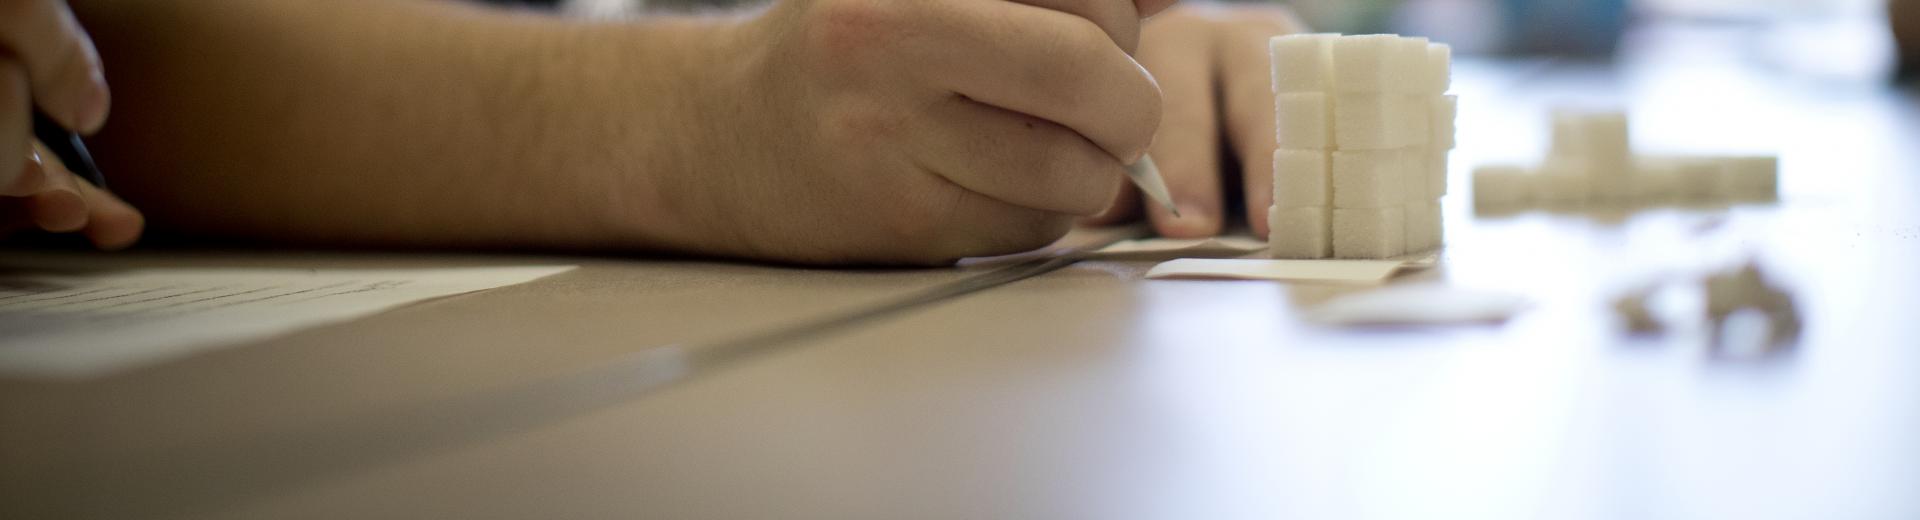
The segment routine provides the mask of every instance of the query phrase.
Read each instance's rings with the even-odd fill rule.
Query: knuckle
[[[820,118],[822,127],[820,131],[827,149],[854,150],[869,150],[900,141],[909,123],[900,111],[887,109],[870,102],[846,100],[827,110],[824,116]]]
[[[870,50],[883,49],[903,35],[908,16],[899,3],[882,0],[827,0],[812,4],[807,25],[812,28],[813,43],[831,56],[839,57],[854,56]]]

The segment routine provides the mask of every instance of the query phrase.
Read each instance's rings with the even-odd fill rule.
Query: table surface
[[[803,335],[806,326],[1005,268],[1006,262],[936,270],[811,270],[695,261],[358,253],[159,251],[95,261],[104,264],[375,267],[579,263],[581,270],[529,284],[445,299],[103,378],[64,382],[0,380],[0,517],[95,516],[286,517],[1027,518],[1816,518],[1920,518],[1920,221],[1920,98],[1885,87],[1783,74],[1728,42],[1665,46],[1657,34],[1639,41],[1617,65],[1464,61],[1455,75],[1462,106],[1441,267],[1394,283],[1435,283],[1527,295],[1534,308],[1502,326],[1347,330],[1302,321],[1300,309],[1355,288],[1256,282],[1144,281],[1148,261],[1085,261],[1025,280]],[[1475,218],[1466,170],[1485,161],[1531,161],[1545,145],[1547,107],[1566,102],[1630,105],[1637,148],[1700,153],[1777,152],[1784,158],[1780,204],[1647,211],[1629,215],[1544,214]],[[1794,293],[1807,326],[1796,348],[1782,356],[1743,360],[1709,357],[1702,325],[1683,323],[1665,336],[1626,336],[1607,310],[1607,296],[1647,280],[1687,280],[1715,266],[1751,256]],[[670,387],[640,393],[621,381],[620,362],[666,346],[721,344],[758,337],[757,353]],[[1081,232],[1082,244],[1111,237]]]

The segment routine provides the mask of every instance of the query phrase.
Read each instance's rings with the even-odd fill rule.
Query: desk
[[[156,252],[139,260],[167,264],[399,266],[579,262],[582,270],[531,284],[433,302],[99,380],[67,383],[0,381],[0,516],[778,518],[1920,518],[1920,246],[1920,109],[1912,94],[1768,78],[1737,59],[1641,49],[1616,68],[1560,63],[1464,63],[1459,72],[1462,148],[1456,153],[1444,266],[1421,278],[1532,295],[1539,308],[1502,327],[1385,331],[1332,330],[1300,321],[1298,309],[1343,289],[1258,282],[1143,281],[1146,262],[1084,262],[1042,276],[807,338],[687,383],[615,403],[499,402],[503,414],[546,408],[557,412],[478,435],[371,448],[388,410],[429,412],[448,403],[486,407],[490,393],[664,345],[710,342],[832,316],[991,269],[842,271],[650,260]],[[1530,157],[1544,146],[1546,106],[1568,100],[1631,101],[1638,145],[1677,151],[1777,151],[1784,156],[1782,204],[1721,210],[1661,210],[1614,220],[1548,213],[1476,220],[1467,202],[1469,164]],[[1796,353],[1761,363],[1707,358],[1697,327],[1654,338],[1624,338],[1608,320],[1603,299],[1621,283],[1747,253],[1760,257],[1798,297],[1808,326]],[[369,427],[361,437],[329,437],[323,429],[343,425]]]

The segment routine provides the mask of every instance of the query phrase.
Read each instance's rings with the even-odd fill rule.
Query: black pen
[[[35,137],[61,160],[68,169],[86,179],[97,187],[106,188],[105,179],[78,134],[62,126],[35,108],[33,115],[33,128]]]

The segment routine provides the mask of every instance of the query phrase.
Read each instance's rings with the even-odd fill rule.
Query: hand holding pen
[[[76,134],[90,134],[99,130],[107,117],[109,96],[97,53],[64,1],[58,0],[0,0],[15,17],[0,22],[0,234],[35,229],[55,233],[76,232],[84,234],[97,248],[118,249],[132,244],[144,227],[143,217],[133,208],[104,189],[104,182]]]

